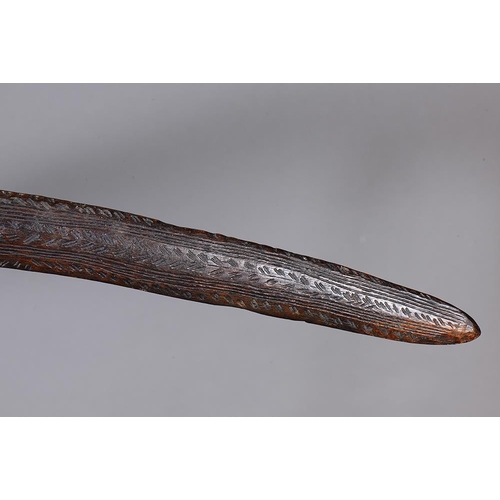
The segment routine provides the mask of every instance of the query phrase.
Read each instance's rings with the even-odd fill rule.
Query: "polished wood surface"
[[[194,301],[241,308],[270,316],[303,321],[343,330],[405,342],[428,344],[451,344],[468,342],[480,336],[479,328],[472,318],[459,309],[437,298],[337,264],[246,241],[204,231],[179,227],[153,219],[111,209],[38,196],[0,190],[0,266],[94,280]]]

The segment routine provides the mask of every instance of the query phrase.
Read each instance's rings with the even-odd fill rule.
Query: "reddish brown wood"
[[[203,231],[179,227],[148,218],[110,209],[33,195],[0,191],[0,266],[63,275],[105,282],[189,300],[241,308],[267,315],[307,322],[389,339],[422,344],[448,344],[468,342],[480,336],[479,328],[472,318],[457,308],[437,298],[340,265],[237,239]]]

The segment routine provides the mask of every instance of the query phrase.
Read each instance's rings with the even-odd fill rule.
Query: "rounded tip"
[[[471,316],[465,314],[466,319],[465,324],[465,328],[463,332],[463,339],[461,343],[469,342],[477,338],[481,335],[481,331],[479,326]]]
[[[460,314],[460,319],[456,321],[453,326],[450,324],[451,329],[443,329],[441,334],[436,335],[431,343],[426,341],[422,343],[429,343],[445,345],[456,344],[461,344],[470,342],[478,338],[481,334],[480,328],[473,318],[464,312],[459,310]]]
[[[442,340],[441,338],[443,344],[461,344],[470,342],[478,338],[481,334],[480,328],[473,318],[461,310],[463,320],[456,324],[452,331],[447,334]]]

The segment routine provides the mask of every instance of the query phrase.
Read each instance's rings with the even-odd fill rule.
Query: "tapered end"
[[[474,340],[480,336],[481,332],[480,328],[473,318],[465,313],[464,314],[465,319],[464,324],[464,329],[460,332],[457,343],[465,343]]]

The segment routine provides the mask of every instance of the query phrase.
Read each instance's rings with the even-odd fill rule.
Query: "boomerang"
[[[39,196],[0,190],[0,266],[98,281],[208,304],[235,307],[270,316],[301,321],[381,338],[420,344],[452,344],[469,342],[480,335],[480,328],[469,315],[454,306],[435,297],[338,264],[214,233],[167,224],[157,220],[112,209]]]

